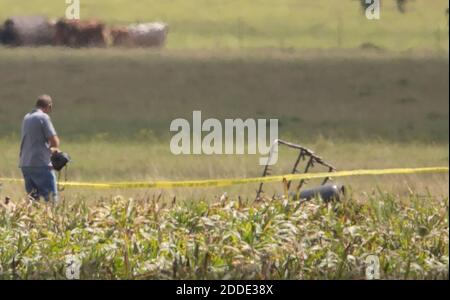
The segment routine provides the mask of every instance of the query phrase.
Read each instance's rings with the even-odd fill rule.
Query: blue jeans
[[[22,167],[22,173],[24,178],[25,184],[25,188],[27,193],[37,200],[42,196],[47,202],[51,199],[57,202],[58,198],[57,181],[56,177],[55,172],[51,167]]]

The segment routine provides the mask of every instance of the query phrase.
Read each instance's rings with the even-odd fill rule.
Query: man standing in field
[[[24,117],[22,125],[19,168],[21,168],[25,183],[26,192],[34,199],[38,200],[42,196],[47,202],[51,199],[57,202],[57,189],[56,176],[51,164],[51,154],[55,152],[59,152],[59,139],[49,116],[52,110],[53,104],[50,95],[42,95],[37,99],[36,106],[33,110]]]

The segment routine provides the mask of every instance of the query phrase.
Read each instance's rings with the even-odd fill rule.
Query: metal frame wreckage
[[[293,192],[289,191],[293,182],[289,181],[284,181],[285,191],[290,197],[304,201],[310,200],[316,197],[321,197],[324,201],[337,200],[346,192],[344,186],[335,183],[327,184],[332,178],[332,173],[330,176],[325,178],[322,182],[320,186],[308,189],[301,190],[307,180],[303,179],[299,181]],[[290,174],[307,173],[317,165],[324,167],[331,173],[337,171],[335,167],[316,154],[311,150],[300,145],[278,139],[273,142],[269,156],[273,153],[275,145],[286,146],[289,148],[298,150],[299,153]],[[257,191],[256,199],[261,199],[264,193],[263,188],[263,182],[261,182]],[[268,163],[264,166],[262,177],[271,175],[271,170]],[[306,162],[302,172],[300,166],[302,162]]]

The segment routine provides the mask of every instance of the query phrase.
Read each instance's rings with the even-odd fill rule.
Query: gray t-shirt
[[[22,137],[20,151],[20,160],[19,167],[40,167],[51,166],[50,158],[51,154],[49,148],[48,139],[53,136],[57,135],[49,116],[40,109],[35,109],[30,113],[29,113],[24,117],[22,125]]]

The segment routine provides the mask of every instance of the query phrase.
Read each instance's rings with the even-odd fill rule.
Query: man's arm
[[[46,116],[42,122],[45,137],[46,137],[48,142],[51,153],[58,152],[60,152],[59,148],[60,144],[60,141],[58,137],[55,129],[50,119],[50,117]]]
[[[61,151],[59,149],[60,141],[57,135],[52,135],[48,140],[48,142],[50,146],[50,150],[52,153],[59,152]]]

